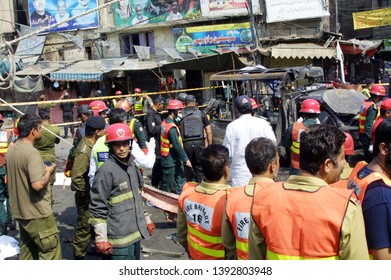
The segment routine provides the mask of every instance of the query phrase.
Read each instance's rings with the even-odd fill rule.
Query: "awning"
[[[16,76],[29,76],[46,75],[52,72],[54,72],[66,66],[66,64],[71,62],[59,62],[43,61],[39,61],[38,63],[27,67],[17,72],[16,71]]]
[[[377,40],[373,41],[365,40],[351,39],[346,41],[344,40],[339,40],[340,45],[341,49],[344,54],[354,54],[352,55],[361,54],[365,54],[369,57],[370,57],[375,53],[382,42],[382,40]]]
[[[270,56],[276,58],[331,58],[335,58],[336,53],[334,48],[323,47],[319,45],[312,43],[295,43],[291,44],[281,44],[274,46],[266,48],[259,49],[260,53],[266,56]]]
[[[246,65],[241,62],[239,58],[235,52],[225,52],[227,53],[209,55],[196,58],[186,59],[186,56],[182,56],[184,60],[178,62],[174,62],[166,60],[148,61],[141,61],[137,59],[126,59],[122,65],[111,69],[117,71],[141,71],[158,68],[168,69],[170,70],[177,69],[207,71],[207,72],[216,71],[222,71],[235,68],[236,69],[245,67]]]
[[[187,60],[161,65],[166,69],[174,69],[197,70],[202,70],[207,72],[218,71],[222,71],[232,69],[238,69],[242,68],[246,66],[239,58],[235,52],[227,52],[220,54],[215,54]]]
[[[77,62],[65,68],[49,74],[52,81],[65,81],[88,82],[94,82],[103,80],[103,74],[111,71],[118,66],[123,63],[126,58],[119,58],[115,59],[91,60],[81,61]]]

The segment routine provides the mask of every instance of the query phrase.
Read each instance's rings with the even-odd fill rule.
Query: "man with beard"
[[[46,27],[56,20],[55,19],[52,14],[45,10],[46,6],[46,0],[33,0],[34,11],[31,15],[30,19],[30,23],[31,27],[40,28]]]
[[[62,259],[61,247],[59,233],[51,205],[50,193],[48,189],[49,180],[56,167],[55,162],[50,166],[45,166],[39,151],[33,146],[42,136],[42,122],[38,115],[25,114],[20,119],[17,126],[19,134],[18,141],[9,149],[5,158],[9,188],[10,202],[12,215],[19,222],[20,236],[20,252],[19,259],[24,260],[55,260]]]
[[[391,224],[391,136],[391,119],[387,118],[380,123],[375,132],[375,142],[373,146],[373,158],[371,162],[363,167],[353,170],[352,180],[349,184],[349,188],[353,188],[361,199],[365,223],[367,241],[370,254],[375,259],[391,259],[391,234],[390,230]]]
[[[249,259],[290,260],[318,259],[320,260],[369,259],[365,234],[364,222],[360,203],[354,198],[352,190],[334,188],[329,185],[338,181],[345,164],[344,148],[345,134],[334,126],[320,124],[309,128],[301,133],[300,152],[300,175],[291,175],[286,182],[280,182],[266,185],[261,183],[256,184],[251,211],[251,221],[249,237]]]

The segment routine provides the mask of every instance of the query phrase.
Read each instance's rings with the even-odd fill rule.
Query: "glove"
[[[153,235],[155,228],[155,226],[151,219],[149,214],[148,213],[147,211],[145,214],[145,215],[147,226],[148,231],[151,236]]]
[[[108,242],[107,233],[107,223],[102,223],[98,224],[94,224],[95,239],[96,251],[98,253],[106,255],[112,255],[113,251],[112,245]]]
[[[100,254],[107,255],[112,255],[113,253],[113,249],[111,244],[107,241],[102,241],[104,242],[97,242],[95,243],[96,247],[96,252]]]
[[[148,148],[143,148],[141,149],[146,156],[148,153]]]
[[[71,177],[71,168],[72,170],[71,164],[71,160],[67,159],[66,165],[64,169],[64,173],[66,177]]]

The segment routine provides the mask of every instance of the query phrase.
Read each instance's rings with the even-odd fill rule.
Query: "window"
[[[136,54],[133,45],[146,46],[150,47],[150,54],[155,53],[154,36],[153,32],[145,32],[147,33],[127,34],[120,35],[121,55],[124,56],[135,56]]]

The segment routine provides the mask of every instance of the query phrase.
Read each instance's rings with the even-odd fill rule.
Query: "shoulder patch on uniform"
[[[80,152],[82,153],[86,153],[87,151],[87,146],[85,143]]]
[[[141,125],[139,129],[142,133],[143,130],[143,127]]]

